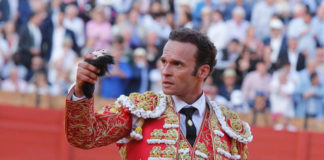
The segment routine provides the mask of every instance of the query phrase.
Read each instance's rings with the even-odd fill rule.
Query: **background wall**
[[[65,137],[64,128],[64,112],[61,110],[45,109],[29,108],[22,106],[19,107],[15,106],[1,104],[0,108],[0,160],[91,160],[119,160],[120,158],[116,145],[114,144],[105,147],[88,150],[84,150],[73,147],[68,144]],[[249,160],[277,160],[281,159],[288,160],[322,160],[324,156],[324,134],[320,133],[307,132],[303,131],[296,132],[278,131],[268,128],[252,127],[254,138],[253,142],[249,146]]]

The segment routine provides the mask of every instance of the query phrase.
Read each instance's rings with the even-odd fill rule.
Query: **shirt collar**
[[[198,110],[200,116],[201,116],[205,113],[206,105],[206,97],[204,93],[203,92],[199,99],[197,99],[194,103],[190,104],[188,104],[177,97],[178,96],[173,95],[171,96],[173,100],[175,109],[178,114],[182,108],[186,108],[190,106],[192,106]]]

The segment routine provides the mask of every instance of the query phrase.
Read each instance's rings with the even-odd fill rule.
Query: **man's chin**
[[[167,95],[174,95],[174,91],[172,90],[167,89],[163,88],[162,89],[163,93]]]

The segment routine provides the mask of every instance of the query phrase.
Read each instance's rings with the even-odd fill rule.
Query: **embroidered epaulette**
[[[131,93],[128,97],[124,95],[120,96],[115,103],[123,106],[129,109],[131,113],[132,114],[140,118],[145,118],[143,119],[152,118],[156,118],[160,116],[164,111],[166,107],[166,98],[167,96],[162,94],[158,94],[150,91],[142,94],[138,93]]]
[[[128,109],[129,110],[131,114],[139,119],[136,124],[136,126],[132,131],[130,134],[130,138],[137,140],[141,140],[143,138],[142,133],[142,127],[144,123],[144,119],[151,118],[156,118],[161,116],[165,110],[166,108],[167,96],[163,94],[154,93],[154,92],[149,91],[142,94],[138,93],[132,93],[128,96],[122,95],[115,101],[116,106],[122,106]],[[121,139],[120,143],[124,143],[130,141],[126,139]]]
[[[215,102],[211,102],[211,106],[212,105],[218,120],[221,125],[221,128],[232,138],[242,143],[246,144],[252,141],[253,137],[251,133],[249,124],[248,123],[241,120],[240,119],[238,114],[226,107],[222,105],[220,105]]]

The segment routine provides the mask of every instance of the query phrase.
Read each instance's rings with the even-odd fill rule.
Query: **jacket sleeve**
[[[66,101],[65,116],[65,130],[67,139],[70,144],[74,146],[79,148],[88,149],[107,145],[115,142],[120,139],[129,135],[132,127],[132,121],[130,112],[127,108],[120,104],[116,104],[108,106],[103,107],[101,111],[97,113],[94,112],[94,99],[88,99],[86,98],[78,101],[74,101],[70,100],[71,92],[67,97]]]

